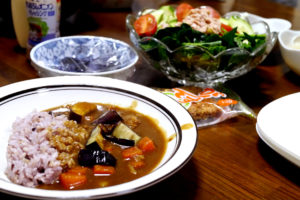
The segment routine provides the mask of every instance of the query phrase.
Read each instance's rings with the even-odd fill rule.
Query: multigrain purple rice
[[[57,180],[64,168],[69,168],[75,165],[75,160],[78,154],[79,149],[83,148],[86,141],[89,135],[85,129],[78,126],[76,122],[68,120],[66,115],[53,116],[47,112],[40,112],[34,111],[23,118],[17,118],[13,124],[12,129],[12,133],[8,141],[7,154],[7,167],[5,173],[12,182],[25,186],[34,187],[40,184],[50,184]]]

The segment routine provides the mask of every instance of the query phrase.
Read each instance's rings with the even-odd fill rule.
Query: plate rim
[[[279,144],[275,141],[270,138],[271,137],[266,136],[266,135],[261,129],[257,123],[256,126],[256,130],[259,136],[262,140],[263,141],[272,149],[283,157],[289,161],[293,163],[299,167],[300,167],[300,161],[300,157],[286,149],[285,147]],[[297,158],[298,156],[299,158]]]
[[[87,85],[91,85],[95,86],[104,84],[116,83],[112,88],[119,88],[123,89],[127,85],[131,86],[128,90],[134,93],[141,95],[138,91],[144,89],[151,94],[157,94],[154,96],[160,96],[168,100],[171,104],[176,105],[178,109],[180,108],[185,114],[184,118],[190,122],[192,122],[194,127],[186,132],[192,132],[183,134],[182,136],[186,135],[195,139],[191,145],[187,156],[181,160],[181,164],[171,168],[171,170],[164,169],[155,173],[156,177],[151,179],[148,175],[142,176],[150,179],[144,182],[140,178],[123,184],[107,187],[105,193],[97,192],[97,190],[105,190],[101,188],[84,190],[70,191],[46,190],[42,189],[30,188],[1,180],[0,190],[5,193],[16,196],[38,199],[48,198],[51,199],[56,199],[60,198],[69,199],[87,198],[91,199],[98,198],[104,198],[122,195],[138,191],[151,186],[167,178],[178,171],[180,169],[190,160],[197,146],[198,140],[197,128],[195,122],[185,108],[183,107],[171,98],[151,88],[131,82],[104,77],[78,76],[60,76],[58,77],[52,77],[32,79],[10,84],[0,88],[0,99],[7,95],[19,90],[23,90],[36,84],[45,87],[51,85],[56,85],[58,84],[63,85],[64,83],[68,84],[72,83],[74,86]],[[125,185],[125,187],[136,182],[138,186],[129,187],[125,190],[114,191],[115,188],[119,188]],[[148,97],[148,94],[143,94],[142,96]],[[169,107],[162,106],[169,111]],[[186,130],[182,130],[183,133]],[[178,162],[174,163],[178,165]],[[92,81],[97,81],[96,83]]]
[[[265,110],[267,109],[274,104],[278,103],[278,102],[292,97],[296,95],[300,95],[300,92],[296,92],[281,97],[270,102],[262,108],[259,112],[257,116],[256,129],[257,132],[260,138],[271,148],[276,152],[286,159],[299,167],[300,167],[300,155],[298,155],[288,149],[284,146],[279,143],[275,140],[270,137],[270,134],[268,134],[265,132],[263,130],[260,125],[262,120],[260,120],[261,118],[262,113],[266,112]]]

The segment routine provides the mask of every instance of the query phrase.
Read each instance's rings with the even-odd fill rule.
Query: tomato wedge
[[[134,27],[136,31],[139,36],[150,36],[154,35],[157,29],[157,24],[156,20],[154,16],[150,14],[146,14],[139,17],[134,23]]]
[[[214,18],[219,19],[221,16],[219,12],[212,7],[210,6],[201,6],[201,8],[205,8],[209,11],[209,15]]]
[[[186,3],[181,3],[176,9],[176,16],[178,21],[181,22],[188,14],[191,9],[193,9],[193,8],[190,4]]]
[[[233,28],[230,26],[222,23],[221,26],[221,33],[223,34],[232,30]]]

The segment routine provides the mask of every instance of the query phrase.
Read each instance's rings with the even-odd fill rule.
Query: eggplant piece
[[[82,120],[84,116],[92,112],[97,110],[97,105],[93,103],[83,102],[78,102],[71,106],[71,110],[70,114],[69,119],[72,120],[76,121],[77,123],[81,123]]]
[[[134,140],[130,140],[113,137],[112,135],[108,134],[103,131],[102,130],[104,125],[100,124],[94,128],[92,132],[90,137],[87,142],[86,145],[89,146],[90,144],[97,143],[98,147],[99,145],[102,150],[104,146],[104,139],[108,140],[117,144],[127,146],[134,146],[135,142]]]
[[[104,124],[109,124],[114,125],[118,123],[123,120],[122,119],[121,116],[114,110],[110,110],[106,112],[97,119],[92,122],[93,125]]]
[[[113,155],[112,155],[108,152],[103,150],[85,149],[81,149],[78,156],[78,161],[79,165],[84,166],[90,166],[99,165],[104,165],[115,166],[116,164],[116,160]]]
[[[125,146],[134,146],[135,144],[135,142],[136,141],[127,139],[119,138],[109,135],[103,135],[103,136],[105,139],[117,144]]]
[[[102,149],[98,144],[97,142],[94,142],[90,144],[85,147],[85,149],[94,150],[102,150]]]
[[[123,123],[122,122],[118,124],[114,129],[112,133],[112,137],[113,136],[120,139],[133,140],[136,144],[140,139],[141,137],[137,134],[131,129]]]

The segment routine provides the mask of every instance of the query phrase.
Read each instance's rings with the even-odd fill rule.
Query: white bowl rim
[[[300,49],[298,49],[292,48],[285,44],[282,40],[283,35],[288,32],[291,33],[299,34],[296,36],[299,37],[300,37],[300,30],[296,30],[288,29],[289,30],[285,30],[279,33],[278,38],[280,44],[282,48],[286,49],[285,50],[298,52],[299,50],[300,52]]]
[[[37,67],[55,73],[68,76],[69,75],[73,75],[94,76],[109,75],[121,72],[130,68],[134,65],[135,65],[139,58],[138,54],[134,48],[125,42],[120,40],[107,37],[100,36],[82,35],[76,35],[74,36],[65,36],[47,40],[38,44],[31,49],[30,54],[30,59],[33,64]],[[95,38],[104,39],[110,41],[116,42],[128,47],[134,54],[135,55],[133,60],[132,63],[122,68],[110,71],[98,72],[91,72],[87,73],[83,72],[71,72],[54,69],[49,67],[43,66],[39,64],[38,63],[34,56],[34,53],[42,46],[49,43],[63,39],[75,39],[77,38],[81,39],[88,38]]]
[[[193,127],[189,129],[182,129],[181,142],[185,145],[178,144],[176,152],[165,164],[149,174],[135,180],[125,183],[104,188],[73,191],[46,190],[26,187],[9,182],[4,181],[0,178],[0,191],[13,195],[18,196],[37,199],[85,199],[104,198],[121,195],[134,192],[143,189],[163,180],[175,173],[185,165],[190,159],[197,145],[198,136],[195,122],[185,108],[183,107],[171,98],[153,89],[137,84],[130,82],[105,77],[85,76],[60,76],[54,77],[38,78],[19,82],[4,86],[0,88],[0,101],[9,96],[14,96],[17,92],[28,90],[32,88],[62,85],[71,86],[69,85],[80,86],[105,86],[114,89],[128,90],[128,91],[144,97],[150,99],[151,95],[155,97],[159,97],[160,102],[154,101],[160,106],[162,106],[172,114],[172,111],[175,106],[181,114],[176,116],[177,123],[181,126],[187,123],[192,123]],[[165,101],[169,103],[166,105],[161,105]]]

